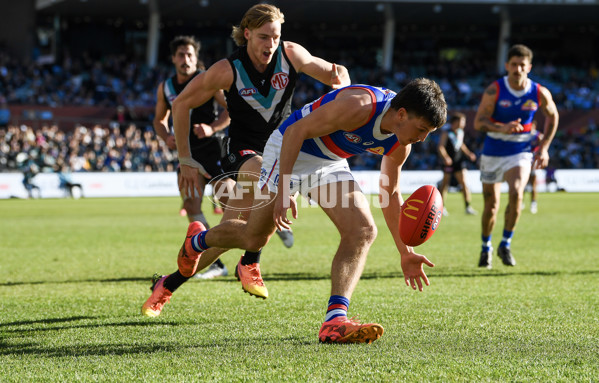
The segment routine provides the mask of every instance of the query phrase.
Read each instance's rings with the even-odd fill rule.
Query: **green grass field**
[[[149,279],[154,272],[170,273],[176,270],[176,256],[188,223],[178,215],[180,200],[174,198],[50,200],[0,200],[0,382],[46,381],[158,381],[162,382],[217,381],[375,381],[470,381],[599,382],[599,198],[598,194],[540,194],[538,215],[524,211],[511,246],[518,264],[514,269],[503,266],[496,255],[492,271],[476,268],[480,249],[480,217],[464,216],[460,194],[450,194],[446,204],[452,214],[444,218],[435,237],[417,249],[437,265],[427,271],[432,285],[420,294],[405,286],[398,256],[379,209],[375,213],[380,233],[371,250],[365,271],[352,299],[349,316],[359,314],[362,321],[376,321],[386,328],[382,339],[370,345],[320,345],[316,339],[329,295],[330,263],[339,239],[335,229],[318,208],[303,208],[295,224],[296,246],[286,250],[277,237],[263,251],[262,271],[271,296],[266,302],[244,294],[233,276],[211,281],[191,280],[178,290],[159,318],[142,318],[140,308],[149,295]],[[241,252],[235,249],[222,258],[232,270]],[[492,243],[497,247],[502,228],[504,200]],[[483,197],[475,194],[473,206],[481,210]],[[219,218],[209,215],[212,224]]]

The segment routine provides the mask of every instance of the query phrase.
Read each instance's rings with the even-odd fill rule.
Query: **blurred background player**
[[[214,97],[192,110],[190,118],[189,141],[189,145],[192,158],[199,163],[211,177],[218,177],[224,173],[221,164],[223,141],[223,131],[228,125],[230,121],[223,92],[215,92]],[[176,150],[176,140],[169,127],[169,116],[171,115],[172,103],[178,95],[195,76],[205,70],[203,63],[197,59],[201,44],[192,36],[178,36],[173,39],[170,44],[171,57],[176,73],[158,86],[154,120],[153,125],[157,135],[162,139],[171,150]],[[202,199],[207,178],[199,177],[200,186],[193,196],[187,195],[181,190],[181,197],[183,201],[181,215],[187,215],[189,222],[199,221],[208,227],[209,225],[202,211]],[[211,278],[228,275],[228,271],[222,261],[218,260],[205,272],[198,277]],[[223,109],[217,117],[217,112],[219,103]],[[178,178],[182,175],[177,168]]]
[[[466,155],[470,161],[476,161],[476,155],[464,144],[464,130],[466,123],[466,116],[462,113],[457,112],[452,114],[449,120],[449,124],[445,126],[441,133],[438,145],[438,149],[443,165],[443,170],[444,174],[440,187],[440,192],[444,201],[448,190],[452,176],[455,176],[458,183],[461,187],[465,204],[465,213],[471,215],[478,214],[471,206],[471,194],[465,180],[467,170],[465,166],[462,154]],[[448,210],[444,207],[443,215],[449,215]]]
[[[298,44],[281,40],[281,25],[284,21],[284,14],[276,7],[269,4],[258,4],[251,7],[244,15],[239,26],[233,27],[232,37],[239,48],[228,57],[215,63],[205,72],[194,78],[175,101],[173,107],[173,119],[181,170],[180,185],[188,185],[187,193],[200,187],[198,170],[199,166],[190,156],[188,137],[189,123],[189,110],[203,104],[215,94],[224,90],[231,121],[228,133],[227,152],[223,165],[227,173],[233,172],[240,187],[257,183],[261,170],[262,160],[261,154],[270,135],[291,113],[291,100],[299,74],[303,73],[333,88],[350,85],[350,78],[347,69],[311,55],[305,48]],[[149,316],[158,316],[173,292],[190,278],[196,272],[187,270],[182,273],[181,268],[172,274],[154,280],[153,293],[142,307],[142,314]],[[246,251],[237,265],[236,274],[241,282],[243,290],[250,294],[264,299],[268,298],[268,291],[262,278],[259,265],[261,249],[254,251]],[[253,202],[253,187],[249,187],[246,192],[240,194],[242,198],[230,198],[221,222],[234,219],[248,220],[251,215],[251,206]],[[216,260],[226,249],[210,249],[202,256],[202,261],[206,259]],[[180,254],[178,261],[186,254]]]
[[[505,212],[503,236],[498,248],[498,254],[504,264],[510,266],[515,266],[516,262],[511,252],[510,246],[516,225],[520,216],[524,189],[528,181],[532,168],[545,168],[549,162],[548,149],[557,129],[559,117],[557,109],[549,90],[528,78],[532,65],[533,53],[527,46],[517,44],[511,47],[508,52],[505,67],[507,75],[488,86],[484,93],[476,114],[475,129],[486,133],[480,164],[484,203],[484,210],[482,216],[482,249],[478,266],[492,268],[492,249],[491,237],[499,207],[500,197],[500,188],[503,181],[507,181],[509,189],[509,197]],[[534,117],[539,109],[545,116],[544,132],[537,151],[533,156],[531,144],[534,138],[531,129]]]

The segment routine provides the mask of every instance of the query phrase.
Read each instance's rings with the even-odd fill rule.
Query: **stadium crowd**
[[[30,126],[1,125],[8,123],[7,105],[78,106],[145,107],[151,110],[155,103],[156,85],[171,75],[172,65],[162,64],[150,69],[140,62],[131,62],[124,56],[107,56],[98,61],[84,55],[79,60],[67,56],[60,64],[21,63],[0,50],[0,171],[19,171],[32,160],[40,171],[50,172],[62,168],[72,171],[168,171],[176,168],[176,156],[156,136],[151,125],[152,115],[146,117],[147,123],[130,123],[116,120],[108,126],[94,125],[87,126],[79,125],[72,130],[64,131],[56,124],[43,125],[37,132]],[[494,63],[477,60],[449,61],[399,68],[390,73],[366,69],[357,65],[348,64],[353,82],[378,84],[394,89],[400,89],[410,78],[426,76],[438,81],[443,90],[451,109],[475,110],[485,86],[496,78],[493,68]],[[589,64],[587,69],[556,67],[550,63],[535,63],[531,78],[542,83],[551,90],[560,109],[599,109],[599,72],[594,64]],[[594,120],[575,132],[559,131],[550,151],[554,168],[599,168],[599,131]],[[416,170],[439,169],[439,161],[436,147],[439,135],[434,133],[426,143],[415,147],[404,168]],[[302,75],[295,92],[293,106],[297,108],[326,91],[321,83]],[[354,170],[378,169],[381,159],[374,155],[365,155],[352,159],[350,164]],[[476,134],[467,136],[466,144],[478,152],[482,146],[483,135]],[[475,169],[477,164],[471,163],[468,167]]]

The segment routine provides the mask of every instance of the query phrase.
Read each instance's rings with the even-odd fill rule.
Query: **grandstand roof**
[[[477,23],[498,23],[498,18],[492,15],[497,12],[497,5],[504,5],[510,8],[512,21],[516,23],[534,23],[538,24],[555,23],[565,24],[576,23],[595,23],[599,18],[599,0],[420,0],[416,1],[400,0],[385,0],[394,3],[396,23],[448,23],[449,21]],[[126,21],[145,22],[149,14],[149,7],[155,2],[161,15],[161,20],[187,24],[195,24],[230,25],[238,23],[246,9],[258,2],[254,0],[69,0],[36,0],[37,15],[46,16],[60,15],[85,18],[96,20],[118,17]],[[269,2],[281,8],[289,20],[293,22],[302,21],[336,23],[351,21],[366,23],[381,22],[382,16],[376,0],[274,0]]]

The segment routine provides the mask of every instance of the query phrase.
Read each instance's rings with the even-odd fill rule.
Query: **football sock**
[[[512,231],[503,230],[503,237],[499,247],[510,247],[511,242],[514,232]]]
[[[329,300],[327,312],[325,318],[325,322],[329,321],[335,318],[340,316],[347,317],[347,313],[349,306],[349,299],[343,296],[337,295],[332,295]]]
[[[172,293],[190,278],[183,276],[177,269],[177,271],[167,277],[163,283],[164,287]]]
[[[208,230],[210,227],[203,213],[198,213],[200,214],[195,214],[191,216],[193,222],[194,221],[198,221],[202,223]]]
[[[260,258],[261,250],[257,251],[259,252],[254,252],[246,251],[241,259],[241,264],[244,265],[249,265],[254,263],[258,263],[260,262]]]
[[[191,241],[192,247],[196,252],[202,252],[210,248],[211,247],[207,245],[205,241],[205,237],[208,231],[209,230],[205,230],[196,235],[192,237]]]
[[[488,252],[492,251],[491,235],[487,236],[482,235],[482,251]]]

